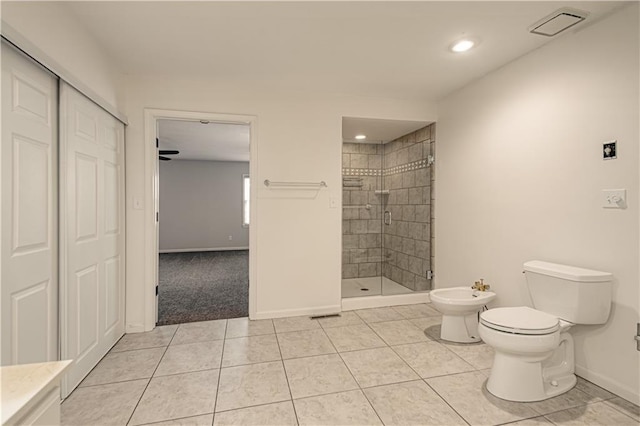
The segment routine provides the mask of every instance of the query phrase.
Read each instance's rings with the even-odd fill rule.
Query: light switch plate
[[[622,209],[626,208],[626,189],[610,189],[606,190],[602,190],[602,208],[609,208]]]

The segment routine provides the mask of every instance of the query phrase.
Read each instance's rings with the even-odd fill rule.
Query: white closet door
[[[60,90],[61,130],[60,134],[61,220],[61,315],[62,358],[75,360],[63,383],[62,397],[66,397],[81,381],[124,333],[124,275],[125,271],[124,232],[124,125],[83,95],[65,83],[61,83]]]
[[[49,361],[58,359],[57,197],[57,78],[33,61],[20,53],[3,41],[1,46],[2,86],[1,198],[2,202],[1,219],[1,355],[0,364],[6,365]]]

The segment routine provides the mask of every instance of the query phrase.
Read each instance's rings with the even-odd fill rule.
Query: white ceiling
[[[168,120],[159,120],[158,137],[160,150],[177,150],[181,152],[177,155],[167,155],[167,157],[178,160],[236,161],[249,162],[250,125],[218,123],[211,122],[206,125],[196,121]]]
[[[77,15],[126,75],[210,79],[249,88],[280,90],[315,91],[402,99],[437,100],[477,78],[554,39],[528,33],[528,27],[558,8],[566,6],[591,12],[588,19],[565,33],[575,32],[619,6],[621,2],[545,1],[449,2],[442,1],[384,2],[240,2],[163,2],[78,1],[67,3],[67,7]],[[478,47],[464,54],[451,54],[447,46],[464,35],[475,37],[481,42]]]
[[[343,117],[342,122],[342,132],[343,142],[362,143],[386,143],[424,127],[431,123],[426,121],[387,120],[349,117]],[[366,135],[366,140],[356,140],[355,135]]]

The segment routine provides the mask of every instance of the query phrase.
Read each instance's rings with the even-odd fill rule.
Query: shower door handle
[[[384,214],[384,224],[386,225],[390,225],[391,223],[391,212],[389,211],[385,211]]]

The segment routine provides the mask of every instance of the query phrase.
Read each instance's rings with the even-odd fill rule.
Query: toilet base
[[[441,339],[448,341],[459,343],[473,343],[482,341],[478,333],[478,312],[474,312],[467,315],[443,315],[441,327]]]
[[[538,357],[533,354],[528,359],[522,356],[496,351],[493,364],[486,387],[489,392],[499,398],[511,401],[522,402],[529,402],[545,400],[567,392],[575,386],[577,379],[574,373],[573,354],[573,340],[568,333],[561,333],[559,347],[547,356],[540,353]]]

